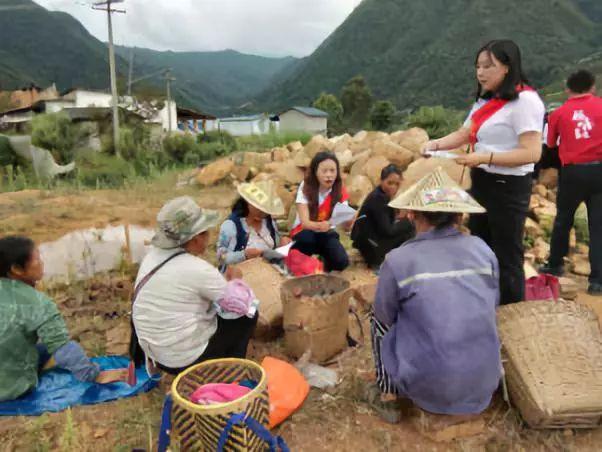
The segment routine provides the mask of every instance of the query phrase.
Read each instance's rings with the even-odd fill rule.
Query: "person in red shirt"
[[[540,268],[540,272],[561,276],[564,271],[564,257],[568,254],[570,230],[573,226],[575,212],[581,203],[585,202],[587,207],[590,239],[590,250],[589,257],[591,268],[588,292],[593,295],[602,295],[602,98],[595,96],[595,76],[587,70],[579,70],[567,78],[567,91],[569,98],[566,103],[551,114],[549,119],[547,142],[548,147],[557,147],[559,142],[559,155],[561,163],[557,200],[557,212],[552,235],[550,256],[547,264]]]

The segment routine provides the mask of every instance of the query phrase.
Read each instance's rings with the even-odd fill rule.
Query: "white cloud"
[[[266,55],[285,55],[304,56],[310,54],[331,33],[336,29],[362,0],[132,0],[127,0],[117,7],[127,9],[127,14],[114,14],[116,42],[124,45],[153,48],[159,50],[194,51],[212,51],[230,48],[247,53]],[[91,9],[92,0],[34,0],[48,9],[68,12],[81,22],[95,36],[102,40],[107,40],[106,14]]]

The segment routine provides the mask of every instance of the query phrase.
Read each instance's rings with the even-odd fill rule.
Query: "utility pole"
[[[165,76],[167,95],[168,118],[168,134],[171,134],[172,130],[172,120],[171,97],[171,82],[177,80],[171,76],[171,70],[169,69],[165,72]]]
[[[117,82],[115,58],[113,38],[112,19],[112,13],[126,13],[126,11],[112,8],[112,5],[116,3],[122,3],[126,0],[106,0],[94,3],[93,9],[107,12],[108,23],[109,55],[111,90],[112,95],[113,137],[115,153],[118,157],[120,155],[119,148],[119,122],[118,101]]]

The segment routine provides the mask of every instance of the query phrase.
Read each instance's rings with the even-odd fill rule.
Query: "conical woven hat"
[[[418,211],[441,212],[474,213],[483,213],[487,211],[479,204],[465,191],[456,183],[455,183],[442,168],[438,167],[435,171],[424,177],[389,203],[389,206],[397,209],[401,209]]]
[[[238,192],[242,198],[255,207],[265,213],[272,216],[280,216],[284,215],[285,211],[282,201],[276,192],[276,188],[271,180],[266,180],[253,183],[243,183],[238,186]]]

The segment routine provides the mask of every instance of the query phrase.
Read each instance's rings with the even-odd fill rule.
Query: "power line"
[[[115,153],[118,157],[120,155],[119,148],[119,125],[118,102],[117,82],[115,56],[113,38],[112,15],[114,13],[119,13],[126,14],[125,10],[116,9],[111,6],[117,3],[122,3],[126,0],[106,0],[93,3],[92,9],[107,12],[108,28],[108,34],[109,42],[108,46],[109,50],[109,60],[112,98],[113,120],[113,136]]]

